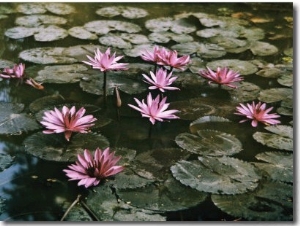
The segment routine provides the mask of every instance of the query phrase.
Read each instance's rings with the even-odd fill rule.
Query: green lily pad
[[[283,72],[279,69],[275,67],[271,67],[267,68],[264,68],[256,73],[257,75],[268,78],[277,78],[281,76]]]
[[[293,127],[285,125],[274,125],[270,126],[266,126],[265,129],[275,134],[277,134],[281,136],[286,137],[293,139]]]
[[[254,157],[257,159],[265,162],[267,163],[255,162],[253,163],[255,166],[265,172],[266,172],[268,178],[272,179],[272,180],[284,182],[293,183],[293,154],[292,154],[285,152],[264,152],[259,154],[258,154]]]
[[[238,88],[237,89],[233,89],[228,87],[222,87],[225,89],[229,92],[232,101],[238,103],[250,101],[257,99],[261,90],[261,88],[253,83],[243,81],[238,84]]]
[[[105,35],[104,35],[99,38],[99,42],[103,45],[116,47],[122,49],[128,49],[132,48],[132,46],[130,42],[123,40],[120,36],[110,33]]]
[[[117,200],[116,194],[114,194],[111,188],[105,184],[101,185],[103,186],[99,186],[93,189],[95,191],[90,193],[89,194],[86,201],[86,205],[93,211],[99,220],[104,221],[152,221],[152,222],[157,221],[166,221],[166,218],[156,212],[139,208],[134,207],[120,200]]]
[[[183,185],[171,176],[170,175],[167,179],[154,185],[149,185],[143,188],[134,189],[130,190],[126,190],[118,191],[120,198],[126,202],[130,202],[131,205],[140,208],[156,211],[176,211],[190,208],[204,202],[207,197],[207,194],[190,188]]]
[[[271,103],[279,101],[281,101],[288,98],[293,96],[293,89],[289,88],[272,88],[270,89],[262,90],[259,94],[258,99],[263,102],[267,103]]]
[[[193,41],[193,37],[189,35],[185,34],[178,34],[170,32],[164,31],[162,32],[154,32],[149,35],[149,39],[154,42],[157,43],[167,43],[172,40],[179,43],[184,43],[191,42]]]
[[[199,161],[187,161],[183,160],[179,161],[171,167],[172,175],[183,184],[191,187],[197,190],[211,193],[216,194],[239,194],[247,192],[253,190],[257,187],[260,176],[256,174],[254,166],[249,163],[233,158],[225,156],[221,157],[199,157]]]
[[[254,192],[250,192],[245,194],[235,195],[212,195],[211,197],[214,204],[223,211],[233,216],[243,218],[247,220],[262,221],[292,221],[294,217],[286,213],[289,212],[293,209],[293,186],[282,183],[276,182],[272,182],[266,181],[259,186]]]
[[[243,29],[242,29],[240,34],[240,38],[245,38],[250,41],[260,40],[265,38],[265,31],[263,29],[259,28],[247,28],[243,27]]]
[[[124,49],[124,54],[131,57],[140,57],[141,53],[147,50],[149,51],[153,51],[154,45],[155,44],[142,44],[134,46],[133,47],[132,49]]]
[[[231,37],[216,36],[209,39],[210,41],[211,42],[218,45],[218,46],[222,47],[227,51],[225,52],[234,53],[240,53],[246,51],[248,48],[249,50],[250,45],[249,41],[245,40],[243,40]]]
[[[251,52],[255,55],[262,56],[266,56],[273,55],[277,53],[278,53],[278,48],[275,46],[265,42],[256,41],[258,42],[253,42],[250,47]]]
[[[68,213],[66,217],[65,216],[64,221],[73,222],[80,222],[93,221],[93,219],[84,208],[80,205],[76,204],[77,205],[74,205]],[[70,204],[71,206],[71,203]]]
[[[73,64],[69,65],[60,65],[48,66],[44,67],[44,69],[39,71],[37,75],[34,79],[38,82],[47,83],[60,83],[58,84],[65,83],[75,83],[80,81],[80,79],[87,75],[83,73],[89,69],[84,65],[82,64]]]
[[[27,137],[24,141],[25,151],[32,155],[48,161],[65,162],[73,162],[77,160],[77,155],[83,153],[84,149],[89,149],[87,150],[93,151],[97,148],[103,149],[109,147],[109,142],[106,137],[102,136],[101,134],[91,133],[84,134],[80,133],[74,133],[71,138],[71,141],[69,142],[65,140],[63,133],[59,134],[46,134],[39,132]]]
[[[209,38],[217,36],[230,37],[237,38],[239,36],[237,32],[223,28],[205,28],[207,29],[203,29],[196,32],[196,35],[203,38]]]
[[[142,18],[148,15],[148,12],[145,10],[140,8],[124,6],[113,6],[109,7],[104,7],[97,10],[96,13],[97,14],[104,17],[112,17],[120,15],[126,18],[133,19]]]
[[[277,80],[278,83],[283,86],[289,87],[293,87],[293,74],[287,74],[280,76]]]
[[[150,42],[148,38],[147,37],[147,36],[140,34],[121,33],[120,36],[123,40],[130,42],[132,44],[138,45],[142,44],[145,44]]]
[[[52,26],[43,27],[39,27],[38,31],[35,35],[34,33],[34,38],[36,41],[45,42],[55,41],[58,40],[63,39],[68,36],[68,34],[67,30],[64,29],[54,25],[50,25]]]
[[[210,115],[212,116],[205,116],[201,117],[194,121],[190,123],[190,127],[195,125],[198,124],[206,123],[211,122],[230,122],[230,120],[222,117],[216,116]]]
[[[19,39],[29,37],[33,35],[37,32],[38,28],[33,28],[21,26],[17,26],[17,27],[10,28],[6,30],[4,34],[8,37],[12,39]]]
[[[22,3],[17,5],[16,10],[17,12],[25,14],[41,14],[46,13],[47,10],[45,8],[43,3]]]
[[[190,152],[203,156],[225,156],[223,155],[229,156],[238,153],[242,150],[242,143],[234,136],[230,134],[224,133],[219,131],[209,130],[198,130],[196,135],[188,133],[182,133],[176,136],[175,141],[178,146]]]
[[[45,8],[50,12],[54,14],[61,15],[66,15],[77,12],[76,11],[75,8],[71,5],[66,3],[50,2],[52,3],[47,3],[45,4]]]
[[[97,40],[98,38],[99,37],[95,34],[86,30],[84,27],[78,26],[74,26],[76,27],[73,27],[68,30],[68,34],[73,37],[84,40]]]
[[[239,72],[242,75],[247,75],[254,74],[258,69],[255,65],[247,61],[244,61],[236,59],[228,59],[223,60],[218,60],[207,63],[207,67],[211,68],[212,70],[216,70],[218,66],[219,67],[227,67],[232,70]]]
[[[12,165],[14,158],[12,157],[8,154],[4,153],[0,153],[0,172],[4,171],[6,169]],[[0,209],[1,211],[1,207]]]
[[[7,68],[11,68],[16,64],[13,62],[8,60],[2,59],[0,59],[0,69]]]
[[[20,113],[22,112],[24,108],[24,104],[15,103],[11,103],[1,102],[0,105],[0,113],[1,111],[0,120],[0,134],[7,134],[14,135],[18,134],[19,135],[23,133],[24,132],[35,130],[40,128],[40,126],[33,117],[25,113]]]
[[[65,18],[57,16],[49,15],[31,15],[27,16],[24,16],[16,18],[15,24],[20,26],[31,27],[38,27],[42,25],[63,25],[67,23],[67,21]]]

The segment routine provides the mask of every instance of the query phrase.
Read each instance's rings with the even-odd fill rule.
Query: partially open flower
[[[79,180],[78,185],[79,186],[83,185],[87,188],[91,186],[95,186],[99,184],[101,180],[108,177],[116,174],[122,171],[125,168],[122,166],[116,166],[117,162],[119,161],[121,157],[116,157],[114,152],[109,153],[109,147],[102,151],[98,147],[94,153],[94,157],[86,148],[83,155],[78,154],[78,160],[75,164],[71,164],[68,168],[63,170],[70,179],[71,180]]]
[[[98,120],[91,115],[84,116],[86,110],[82,107],[76,112],[75,105],[70,109],[64,105],[61,111],[56,108],[52,110],[44,112],[43,121],[39,122],[43,125],[48,129],[42,132],[46,134],[59,133],[64,133],[66,141],[69,141],[72,134],[72,132],[87,133],[90,127],[94,125],[93,121]]]
[[[25,64],[19,63],[21,64],[16,65],[15,64],[13,68],[4,68],[2,74],[1,72],[0,77],[5,78],[16,78],[20,79],[24,78],[25,72],[24,74],[25,70]]]
[[[178,54],[176,50],[164,50],[166,51],[161,51],[159,55],[157,56],[161,59],[160,60],[158,63],[159,65],[170,66],[171,68],[175,68],[183,71],[190,61],[190,57],[189,55],[185,55],[180,57],[178,57]]]

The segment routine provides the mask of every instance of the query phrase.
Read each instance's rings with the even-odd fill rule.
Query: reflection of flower
[[[259,102],[258,104],[255,104],[253,100],[252,104],[251,106],[248,102],[247,106],[244,105],[240,103],[240,106],[236,107],[237,112],[234,114],[245,116],[248,118],[239,122],[241,123],[250,120],[252,120],[251,126],[256,127],[258,124],[258,122],[261,122],[267,125],[271,123],[271,125],[280,123],[280,121],[273,118],[279,118],[280,116],[275,113],[271,114],[267,114],[274,108],[272,107],[266,109],[266,104],[264,103]]]
[[[115,52],[112,56],[110,53],[110,48],[107,49],[105,53],[102,53],[98,48],[95,50],[95,54],[94,59],[91,57],[87,55],[87,56],[90,61],[81,61],[84,63],[92,66],[94,70],[95,69],[100,69],[100,71],[119,70],[127,70],[127,65],[129,64],[123,63],[117,63],[117,61],[124,57],[122,56],[115,56],[116,53]]]
[[[142,113],[142,117],[148,117],[151,123],[155,124],[156,119],[158,121],[162,121],[165,119],[175,119],[180,118],[177,116],[173,114],[180,111],[176,110],[165,110],[168,108],[169,104],[170,103],[166,103],[166,97],[164,97],[160,102],[160,98],[159,95],[154,99],[153,100],[150,92],[147,97],[147,105],[144,101],[144,98],[141,103],[138,99],[134,98],[134,99],[138,105],[138,107],[134,106],[135,105],[128,104],[130,107]]]
[[[163,52],[162,50],[158,56],[160,59],[161,60],[157,63],[160,65],[169,66],[173,69],[174,68],[181,70],[184,70],[186,65],[188,64],[190,60],[190,56],[189,55],[185,55],[180,57],[179,58],[176,50],[172,51],[168,50],[164,50]]]
[[[161,68],[155,72],[157,73],[155,75],[151,70],[150,72],[151,78],[144,74],[143,75],[144,78],[146,79],[145,82],[152,85],[152,86],[149,87],[149,89],[158,89],[162,92],[164,92],[166,90],[179,90],[179,88],[169,86],[178,78],[176,77],[170,77],[172,76],[172,72],[171,71],[168,75],[167,72],[167,71]]]
[[[0,77],[5,78],[19,78],[19,79],[24,77],[25,73],[24,74],[25,68],[25,64],[19,63],[21,64],[16,65],[15,64],[13,68],[4,68],[2,73],[4,74],[0,74]]]
[[[200,75],[206,79],[210,80],[209,83],[216,83],[221,85],[225,85],[232,88],[238,88],[230,83],[242,81],[243,79],[238,72],[236,72],[225,67],[223,68],[218,67],[216,72],[212,71],[211,69],[207,67],[207,70],[205,70],[199,71]]]
[[[71,109],[67,108],[69,107],[63,106],[62,111],[60,111],[56,108],[53,110],[48,111],[44,112],[43,121],[39,122],[49,130],[44,130],[43,133],[48,134],[56,133],[60,133],[64,132],[65,138],[69,142],[72,132],[87,133],[89,128],[90,127],[94,125],[93,122],[98,120],[91,115],[82,116],[84,115],[86,111],[83,107],[81,108],[76,112],[75,106],[74,105]]]
[[[78,186],[83,185],[87,188],[91,186],[95,186],[99,184],[101,180],[108,177],[116,174],[122,171],[125,168],[122,166],[116,166],[116,164],[120,159],[122,157],[116,157],[114,152],[110,153],[109,147],[102,151],[98,148],[95,150],[94,157],[92,155],[86,148],[84,151],[84,155],[78,155],[78,160],[75,164],[71,164],[68,169],[63,170],[70,179],[71,180],[79,180]]]

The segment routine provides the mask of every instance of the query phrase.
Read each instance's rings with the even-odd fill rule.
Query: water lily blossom
[[[164,50],[166,51],[161,51],[158,56],[160,59],[160,61],[158,63],[159,65],[170,66],[172,71],[173,68],[175,68],[183,71],[190,61],[190,57],[189,55],[185,55],[180,57],[178,57],[178,54],[176,50]]]
[[[216,71],[211,70],[208,66],[207,69],[208,70],[203,70],[199,71],[200,76],[201,76],[204,78],[209,80],[208,84],[213,83],[215,83],[221,85],[225,85],[232,88],[236,88],[238,87],[230,83],[239,82],[243,80],[239,73],[229,69],[226,67],[220,68],[222,67],[218,67]]]
[[[15,64],[13,68],[4,68],[3,71],[0,75],[0,77],[5,78],[18,78],[20,79],[24,77],[25,73],[24,74],[25,70],[25,64],[19,63],[21,64],[16,65]]]
[[[179,88],[170,86],[177,78],[178,77],[172,77],[172,73],[171,71],[168,75],[167,71],[162,68],[161,68],[156,71],[156,74],[154,74],[151,70],[150,72],[150,76],[143,74],[144,79],[145,77],[145,82],[151,85],[149,88],[151,90],[158,89],[162,92],[164,92],[166,90],[179,90]]]
[[[103,72],[113,70],[127,70],[127,63],[117,63],[119,60],[123,58],[123,56],[116,56],[116,54],[115,52],[112,56],[109,47],[103,54],[98,47],[95,51],[95,54],[93,59],[92,57],[87,55],[87,58],[91,61],[81,61],[84,63],[92,66],[94,70],[95,69],[98,69]]]
[[[140,57],[144,60],[150,62],[156,63],[157,64],[160,60],[159,56],[161,52],[163,52],[167,50],[164,48],[160,48],[157,46],[154,47],[152,52],[148,50],[144,50],[141,54]]]
[[[64,133],[65,139],[69,142],[73,132],[87,133],[90,127],[94,125],[94,123],[97,119],[92,116],[93,115],[88,115],[84,116],[86,111],[84,107],[80,108],[77,112],[75,106],[69,108],[64,105],[61,111],[55,107],[54,110],[44,112],[43,120],[40,123],[48,129],[42,132],[46,134],[59,133]]]
[[[180,111],[176,110],[165,110],[169,107],[169,103],[166,103],[166,98],[168,97],[164,97],[160,102],[160,98],[159,94],[155,99],[152,99],[152,96],[150,92],[147,97],[147,103],[145,103],[143,98],[142,102],[135,98],[134,99],[138,105],[138,107],[130,104],[128,104],[130,107],[136,110],[141,112],[143,118],[144,117],[148,117],[151,123],[154,125],[156,121],[163,121],[166,119],[176,119],[180,118],[173,113],[176,113]]]
[[[68,166],[69,169],[62,170],[67,174],[65,175],[71,179],[68,180],[79,180],[78,185],[79,186],[83,185],[87,188],[91,186],[95,186],[99,184],[101,180],[108,177],[116,174],[123,171],[124,167],[115,165],[119,161],[121,157],[117,157],[114,152],[110,152],[109,146],[103,152],[101,149],[97,148],[94,153],[94,157],[89,150],[85,149],[83,155],[79,154],[77,157],[78,159],[75,163]]]
[[[37,89],[42,90],[44,89],[44,85],[43,87],[42,83],[40,83],[36,82],[33,78],[29,78],[25,80],[25,83]]]
[[[247,119],[241,120],[240,123],[247,121],[252,120],[251,126],[256,127],[257,127],[259,121],[267,125],[274,125],[280,123],[280,121],[275,119],[281,117],[275,113],[271,114],[268,113],[273,109],[273,107],[267,108],[265,103],[258,102],[256,105],[254,101],[253,100],[252,104],[247,103],[247,106],[241,103],[239,104],[241,105],[236,107],[237,112],[233,114],[245,116],[247,117]]]

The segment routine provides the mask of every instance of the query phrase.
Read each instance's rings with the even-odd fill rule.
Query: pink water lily
[[[0,77],[5,78],[20,78],[18,79],[24,78],[25,74],[24,71],[25,73],[25,64],[19,63],[21,64],[16,65],[15,64],[13,68],[4,68],[2,74],[1,72]]]
[[[155,99],[152,99],[152,96],[150,92],[147,97],[147,103],[145,103],[143,98],[142,102],[135,98],[134,99],[138,105],[138,107],[130,104],[128,104],[130,107],[136,110],[141,112],[143,118],[144,117],[148,117],[151,123],[154,125],[156,121],[163,121],[166,119],[176,119],[180,118],[173,113],[176,113],[180,111],[176,110],[166,110],[169,106],[170,104],[166,102],[167,97],[164,97],[160,102],[160,98],[159,94]]]
[[[245,116],[247,117],[247,119],[241,120],[240,123],[247,121],[252,120],[251,126],[256,127],[258,124],[258,122],[261,122],[267,125],[274,125],[280,123],[280,121],[275,119],[281,117],[275,113],[271,114],[268,113],[273,109],[273,107],[267,108],[265,103],[258,102],[256,105],[254,101],[253,100],[252,104],[247,103],[247,106],[241,103],[239,104],[241,105],[236,107],[237,112],[233,114]]]
[[[102,151],[101,149],[97,148],[94,153],[94,157],[89,150],[85,149],[83,155],[79,154],[78,159],[75,163],[68,166],[69,169],[62,170],[67,174],[65,175],[71,179],[68,180],[79,180],[78,185],[79,186],[83,185],[87,188],[91,186],[95,186],[99,184],[101,180],[108,177],[119,173],[124,170],[124,166],[116,166],[117,162],[119,161],[121,157],[116,157],[114,152],[110,152],[110,148],[108,147]]]
[[[143,74],[143,76],[146,80],[144,81],[149,84],[150,84],[149,89],[154,90],[154,89],[158,89],[162,92],[164,92],[166,90],[179,90],[179,88],[170,86],[177,78],[178,77],[172,77],[172,73],[171,71],[168,75],[167,71],[161,68],[156,71],[156,74],[154,74],[151,70],[150,72],[150,76]]]
[[[86,111],[84,107],[80,108],[77,112],[75,106],[69,108],[64,105],[61,111],[56,108],[56,107],[52,110],[44,112],[43,120],[40,123],[48,129],[42,132],[46,134],[59,133],[64,133],[65,139],[69,142],[73,132],[87,133],[90,127],[94,125],[94,123],[97,119],[92,116],[93,115],[88,115],[84,116]]]
[[[164,50],[159,53],[158,56],[160,59],[158,62],[159,65],[169,66],[173,69],[174,68],[181,70],[185,70],[185,67],[189,64],[190,60],[190,56],[189,55],[185,55],[180,57],[178,57],[178,54],[176,50]]]
[[[158,63],[160,60],[159,56],[161,52],[168,51],[164,48],[161,48],[157,46],[154,46],[153,50],[152,52],[148,50],[144,50],[141,54],[140,56],[143,60],[155,63]]]
[[[236,72],[227,68],[228,67],[222,67],[224,68],[218,67],[216,71],[217,72],[215,72],[208,67],[207,66],[207,70],[203,70],[199,71],[200,76],[201,76],[204,78],[209,80],[209,84],[211,83],[215,83],[221,85],[225,85],[232,88],[236,88],[238,87],[230,83],[239,82],[243,80],[243,79],[238,72]]]
[[[116,58],[116,54],[115,52],[112,56],[109,47],[103,54],[98,47],[95,51],[95,54],[93,59],[92,57],[87,55],[87,56],[90,61],[81,61],[84,63],[92,66],[94,70],[95,69],[98,69],[103,72],[111,70],[127,70],[127,63],[118,63],[116,62],[123,58],[123,56],[117,56]]]

